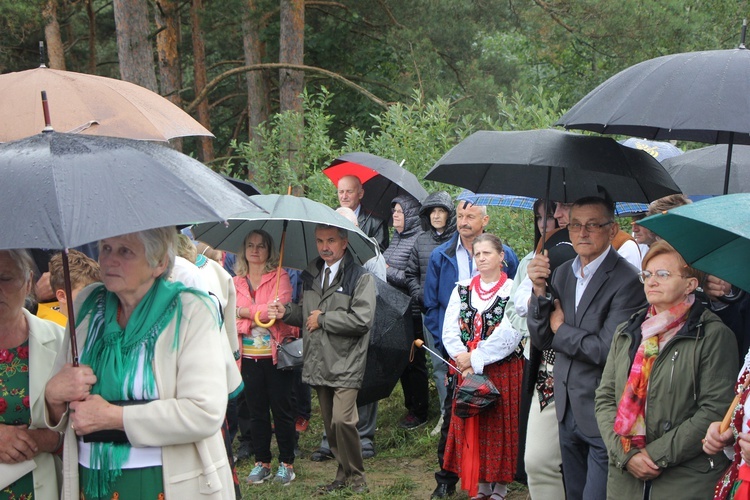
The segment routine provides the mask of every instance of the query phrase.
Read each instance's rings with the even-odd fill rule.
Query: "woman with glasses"
[[[617,328],[596,396],[596,419],[609,453],[608,498],[711,498],[716,483],[730,462],[724,455],[710,456],[701,449],[701,441],[711,423],[721,418],[732,399],[733,382],[736,372],[736,342],[733,334],[716,315],[704,308],[694,294],[703,274],[688,266],[683,258],[667,242],[660,240],[652,245],[643,260],[640,276],[649,305]]]
[[[391,204],[392,208],[394,233],[390,244],[383,254],[387,267],[386,271],[388,283],[409,296],[409,285],[406,274],[409,258],[417,239],[423,232],[420,222],[420,212],[421,206],[417,200],[410,196],[404,195],[393,199]],[[415,349],[413,358],[402,373],[400,379],[404,394],[404,403],[407,413],[398,425],[402,428],[408,430],[416,429],[426,424],[428,415],[429,401],[428,373],[424,349]],[[412,319],[415,338],[424,339],[422,324],[421,311],[416,301],[412,301]]]

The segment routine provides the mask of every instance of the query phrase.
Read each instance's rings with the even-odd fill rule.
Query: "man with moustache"
[[[539,252],[528,265],[528,276],[533,284],[527,321],[532,342],[540,349],[552,349],[555,353],[554,376],[554,395],[558,420],[566,497],[572,500],[606,497],[608,455],[599,431],[594,412],[594,393],[598,385],[616,327],[647,303],[638,276],[638,270],[615,251],[611,244],[620,228],[615,221],[613,204],[600,198],[586,197],[575,202],[570,210],[567,228],[577,257],[561,265],[551,272],[549,258]]]
[[[475,238],[484,232],[489,220],[485,206],[473,205],[465,201],[459,201],[456,213],[457,232],[446,242],[436,248],[431,254],[423,287],[424,305],[426,309],[424,325],[428,331],[432,333],[435,350],[442,353],[444,359],[449,359],[442,342],[443,320],[450,296],[458,281],[473,277],[478,272],[473,262],[472,244]],[[453,376],[448,376],[447,393],[443,408],[443,423],[438,448],[438,458],[441,469],[435,475],[437,486],[430,498],[444,498],[454,494],[458,478],[455,472],[443,469],[443,457],[452,411]],[[505,254],[504,269],[511,280],[515,275],[518,264],[518,258],[510,247],[503,244]]]
[[[389,235],[387,225],[385,221],[376,216],[370,211],[365,209],[360,203],[364,195],[364,191],[360,179],[352,175],[342,177],[338,182],[337,187],[337,194],[341,208],[342,207],[350,208],[355,213],[361,230],[379,244],[381,252],[385,251],[389,244]]]
[[[316,389],[326,432],[332,452],[339,464],[334,481],[322,488],[322,492],[327,493],[346,488],[357,494],[367,492],[361,445],[357,429],[358,415],[356,403],[358,391],[361,386],[365,369],[370,332],[373,323],[376,304],[375,278],[354,262],[351,254],[347,252],[348,238],[346,230],[334,226],[318,225],[315,232],[319,258],[310,263],[302,274],[303,290],[301,304],[290,303],[285,305],[275,302],[268,305],[268,314],[271,319],[280,318],[287,324],[302,327],[305,341],[302,380]]]

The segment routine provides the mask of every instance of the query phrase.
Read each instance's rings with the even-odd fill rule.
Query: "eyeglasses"
[[[660,269],[653,272],[646,270],[644,270],[638,273],[639,278],[641,282],[645,284],[650,278],[654,277],[658,283],[663,283],[667,281],[672,275],[670,271],[662,269]],[[687,276],[679,275],[674,275],[685,278]]]
[[[569,223],[567,227],[570,233],[577,233],[581,232],[584,227],[588,232],[592,233],[599,232],[608,225],[613,224],[614,221],[607,221],[609,222],[601,223],[590,222],[583,224],[577,222]]]
[[[403,210],[397,209],[396,210],[395,208],[391,210],[393,214],[402,214],[404,213]]]

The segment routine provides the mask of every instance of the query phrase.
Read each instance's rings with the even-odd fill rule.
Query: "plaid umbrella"
[[[462,418],[472,417],[493,406],[497,403],[500,398],[500,392],[492,382],[486,376],[473,373],[464,377],[461,383],[456,390],[455,405],[454,414]]]
[[[479,193],[474,193],[468,190],[464,190],[458,195],[457,199],[467,201],[474,205],[485,206],[497,206],[533,210],[534,198],[524,196],[508,195],[502,195]],[[645,213],[648,209],[648,205],[644,203],[624,202],[617,202],[615,205],[615,213],[619,216],[625,216],[640,213]]]

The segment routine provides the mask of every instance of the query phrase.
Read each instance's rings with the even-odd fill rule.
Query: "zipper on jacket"
[[[679,352],[680,351],[676,350],[675,351],[671,359],[671,366],[670,379],[669,390],[670,394],[672,392],[673,378],[675,366],[676,359],[678,358]]]

